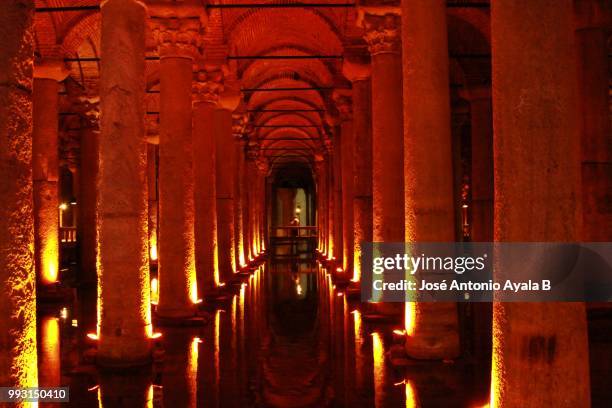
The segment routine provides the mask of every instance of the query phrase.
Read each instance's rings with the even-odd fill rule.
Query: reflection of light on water
[[[417,408],[417,403],[415,391],[411,382],[407,380],[406,380],[404,386],[405,384],[405,394],[406,402],[405,407],[408,408]]]
[[[41,327],[40,358],[43,363],[43,368],[39,374],[39,385],[47,387],[56,387],[60,386],[60,372],[60,331],[58,318],[46,316],[42,318]]]
[[[151,279],[151,303],[155,305],[157,305],[159,298],[159,286],[158,281],[156,278],[152,278],[154,279]]]
[[[153,408],[154,404],[153,405],[154,396],[154,392],[153,385],[150,385],[147,392],[147,399],[146,404],[147,408]]]
[[[384,397],[385,369],[384,364],[384,346],[380,334],[374,331],[372,335],[373,367],[374,379],[375,407],[383,407]]]
[[[221,312],[220,310],[216,310],[214,326],[214,356],[215,378],[215,384],[218,385],[220,380],[220,326]]]
[[[405,320],[404,325],[405,323],[405,328],[407,336],[412,336],[414,333],[416,325],[416,302],[405,302],[405,315],[404,313]]]
[[[189,381],[190,395],[190,406],[196,406],[197,390],[198,359],[199,349],[199,344],[203,341],[198,337],[194,337],[190,345],[190,350],[188,358],[187,373],[187,377]]]

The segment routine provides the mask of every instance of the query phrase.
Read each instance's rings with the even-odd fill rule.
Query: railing
[[[317,236],[317,226],[279,226],[277,227],[272,227],[270,237],[273,238],[282,238],[286,237],[293,238],[297,237],[302,238],[311,238]]]
[[[59,232],[60,242],[63,243],[67,243],[71,244],[77,242],[77,231],[76,227],[60,227]]]

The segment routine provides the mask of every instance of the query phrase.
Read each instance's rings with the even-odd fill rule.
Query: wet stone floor
[[[208,323],[200,327],[157,327],[162,336],[156,342],[155,361],[151,368],[116,372],[99,372],[92,362],[94,342],[85,336],[95,328],[95,291],[76,293],[74,304],[44,310],[39,317],[39,377],[41,386],[57,384],[70,387],[70,402],[66,404],[40,404],[40,406],[126,408],[155,407],[177,408],[190,407],[486,407],[489,385],[488,367],[485,359],[464,358],[445,362],[422,362],[406,361],[399,365],[394,357],[393,327],[388,323],[372,322],[365,318],[358,299],[348,299],[346,294],[334,288],[324,269],[315,264],[284,264],[262,265],[246,283],[236,289],[224,305],[210,310]]]

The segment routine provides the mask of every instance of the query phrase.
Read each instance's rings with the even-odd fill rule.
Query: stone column
[[[372,240],[376,242],[404,242],[404,232],[403,122],[402,105],[402,76],[399,9],[392,7],[377,7],[360,9],[360,17],[358,22],[365,30],[364,38],[371,56],[372,120],[372,223],[373,229]],[[368,306],[373,313],[399,317],[402,312],[401,304],[385,303],[374,303]]]
[[[99,98],[81,98],[74,108],[81,114],[82,131],[79,144],[80,155],[80,167],[78,208],[79,214],[78,233],[78,242],[80,266],[80,284],[94,288],[97,280],[98,232],[97,226],[98,222],[98,196],[97,189],[99,166],[99,139],[100,135],[99,120]]]
[[[159,162],[158,149],[158,144],[147,143],[147,171],[148,193],[148,229],[149,251],[149,259],[156,262],[159,256],[158,247],[158,220],[159,216],[158,209],[158,166]]]
[[[36,276],[34,268],[34,236],[32,168],[32,104],[34,37],[33,25],[34,1],[8,0],[0,9],[0,22],[3,37],[0,47],[0,179],[1,187],[0,206],[0,312],[0,385],[16,387],[37,387],[36,306]]]
[[[573,8],[571,0],[551,1],[499,0],[491,4],[494,148],[495,203],[494,220],[495,242],[570,242],[580,239],[580,129],[578,105],[575,39],[573,25]],[[493,309],[493,332],[492,407],[590,406],[588,343],[584,303],[495,303]]]
[[[334,96],[334,100],[339,113],[341,138],[339,147],[341,152],[340,162],[341,174],[340,184],[341,190],[342,218],[342,266],[344,270],[344,276],[348,279],[353,278],[353,256],[354,234],[353,211],[353,189],[354,181],[353,164],[354,160],[353,156],[354,134],[352,98],[352,92],[343,92],[335,91]]]
[[[101,3],[102,28],[101,47],[102,55],[100,81],[100,123],[98,197],[99,266],[98,275],[98,363],[102,365],[136,365],[150,361],[152,330],[150,308],[150,289],[147,232],[146,138],[144,121],[146,8],[142,2],[133,0],[108,0]]]
[[[576,33],[578,56],[579,96],[582,119],[581,125],[582,135],[582,181],[583,231],[582,240],[587,241],[612,241],[612,210],[610,205],[612,188],[612,138],[608,82],[609,82],[605,10],[598,10],[596,1],[583,0],[574,2],[577,16],[577,28]]]
[[[455,242],[453,189],[452,144],[450,127],[449,70],[446,22],[446,8],[444,0],[425,1],[421,0],[402,1],[402,14],[404,139],[405,214],[406,242]],[[414,358],[427,359],[456,358],[460,352],[457,309],[455,303],[408,302],[406,306],[407,353]]]
[[[323,156],[315,156],[316,186],[317,220],[318,238],[318,248],[321,253],[326,254],[326,211],[325,211],[327,203],[326,195],[325,160]]]
[[[43,285],[52,285],[58,281],[59,263],[59,218],[58,177],[59,168],[58,157],[58,96],[59,86],[58,82],[64,80],[68,73],[62,62],[56,61],[49,61],[35,66],[34,73],[33,96],[33,120],[32,153],[35,242],[34,251],[38,281]]]
[[[352,282],[359,282],[361,277],[361,242],[372,242],[372,141],[370,68],[369,64],[358,59],[345,56],[343,67],[343,74],[352,82],[353,92],[353,140],[352,144],[353,166],[353,229],[354,233],[353,252],[353,271]]]
[[[216,187],[218,238],[220,281],[225,282],[230,279],[236,270],[234,208],[234,177],[235,155],[234,142],[232,134],[232,118],[231,111],[227,109],[217,109],[214,114],[215,150],[216,157],[223,158],[216,161]]]
[[[194,184],[192,138],[192,72],[193,60],[198,50],[196,44],[200,28],[200,20],[178,14],[182,9],[177,8],[155,19],[156,23],[154,33],[158,41],[160,58],[160,118],[159,165],[159,301],[157,312],[159,316],[167,318],[185,318],[194,315],[193,305],[198,299],[195,264],[194,211]]]
[[[379,242],[404,242],[404,206],[403,193],[404,189],[403,162],[402,75],[400,33],[400,17],[397,10],[390,7],[360,10],[360,23],[365,30],[365,37],[371,56],[372,108],[372,156],[373,240]]]
[[[195,74],[194,89],[194,110],[193,115],[194,155],[197,159],[194,163],[195,185],[195,255],[198,286],[201,296],[206,296],[212,293],[218,286],[220,282],[218,258],[217,225],[216,170],[214,121],[219,95],[223,88],[221,70],[215,70],[209,71],[201,70]]]
[[[472,217],[471,240],[475,242],[491,242],[493,238],[493,194],[494,190],[493,171],[493,137],[491,96],[489,88],[481,88],[477,89],[470,89],[468,96],[470,104],[471,130],[471,147],[472,151],[471,166],[471,213]]]
[[[343,205],[342,200],[343,196],[342,187],[342,138],[343,136],[339,127],[336,127],[333,148],[331,173],[333,201],[333,207],[332,207],[334,222],[334,228],[333,232],[334,240],[334,256],[339,266],[343,266],[343,250],[344,246],[343,241]]]
[[[242,140],[242,115],[237,114],[233,115],[232,131],[234,150],[235,164],[233,169],[234,187],[234,211],[235,233],[235,262],[238,270],[246,265],[244,254],[244,237],[243,202],[243,193],[241,180],[244,169],[244,144]]]
[[[252,256],[250,248],[251,244],[250,231],[251,223],[249,215],[249,210],[251,202],[249,187],[249,180],[250,176],[249,173],[248,152],[247,148],[248,142],[248,138],[246,134],[240,142],[242,146],[242,170],[239,179],[242,195],[242,205],[241,207],[242,211],[243,233],[243,249],[244,263],[248,264],[249,260]]]
[[[328,200],[327,205],[328,231],[328,260],[337,255],[338,251],[336,244],[336,236],[335,234],[337,221],[335,217],[335,196],[334,192],[333,165],[334,157],[331,142],[327,145],[327,164],[326,173],[328,192],[327,196]]]

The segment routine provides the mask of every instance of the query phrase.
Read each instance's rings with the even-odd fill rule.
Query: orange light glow
[[[158,332],[154,333],[149,337],[152,339],[157,339],[162,337],[162,333]]]
[[[374,382],[375,406],[379,407],[383,406],[384,387],[385,381],[384,351],[383,343],[380,334],[376,332],[371,333],[372,339],[373,365]]]
[[[68,315],[68,311],[66,307],[63,307],[60,311],[60,318],[64,319],[63,320],[67,319]]]
[[[152,242],[150,244],[150,259],[154,261],[158,260],[158,255],[157,244]]]
[[[87,339],[88,338],[94,341],[98,341],[99,339],[99,338],[98,334],[94,333],[88,333],[87,335]]]
[[[155,305],[157,305],[157,304],[159,300],[159,284],[158,279],[154,278],[152,279],[151,280],[151,303]]]
[[[405,302],[404,324],[405,330],[407,335],[410,336],[414,335],[415,330],[416,326],[416,320],[417,316],[416,311],[416,302]]]
[[[395,329],[394,331],[393,329],[393,333],[400,336],[404,336],[406,335],[406,331],[404,330]]]
[[[405,392],[405,407],[408,408],[416,408],[418,405],[415,391],[413,386],[411,382],[406,380],[405,382],[404,380]]]
[[[361,247],[358,243],[354,248],[353,269],[353,277],[351,278],[351,282],[360,282],[361,276]]]
[[[57,387],[61,385],[60,358],[60,330],[58,317],[43,317],[41,322],[40,351],[41,360],[45,362],[44,367],[39,373],[39,382],[41,386],[50,387]]]

